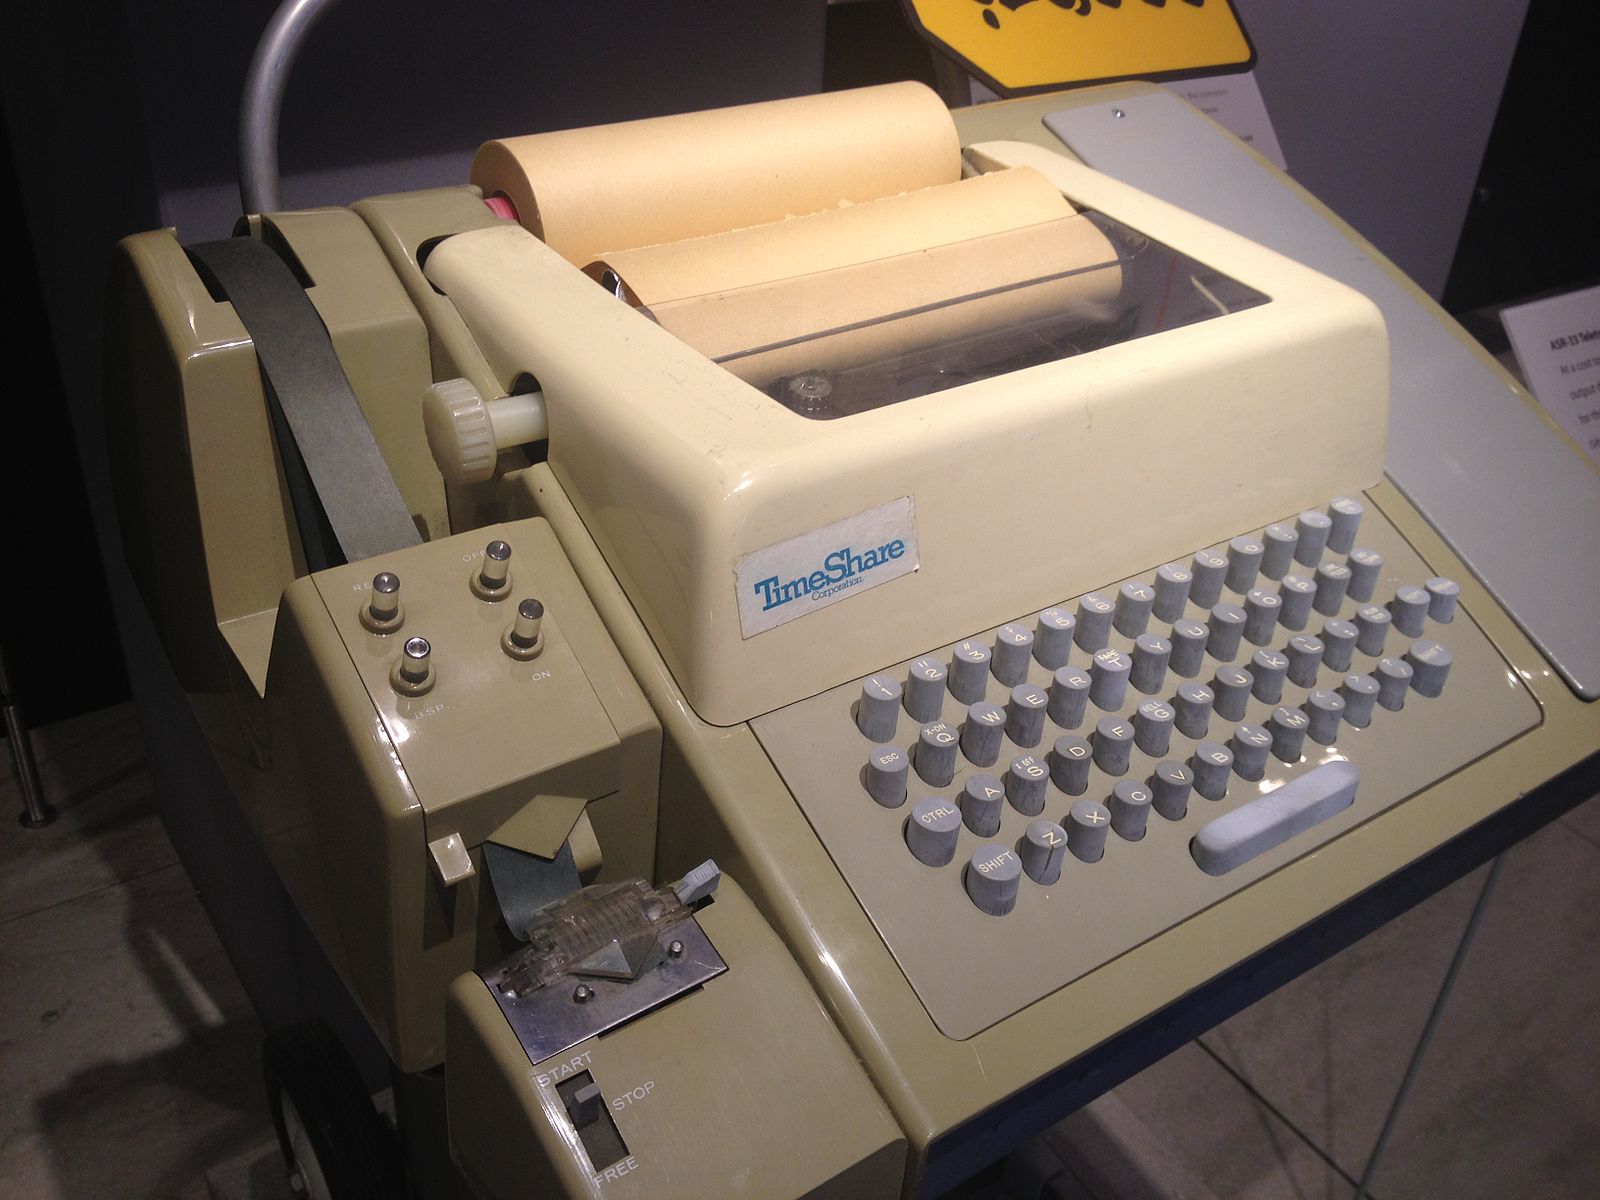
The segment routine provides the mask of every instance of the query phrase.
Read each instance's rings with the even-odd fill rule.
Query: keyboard
[[[934,1022],[948,1037],[967,1038],[1319,847],[1537,724],[1539,706],[1471,618],[1453,581],[1437,576],[1366,497],[1346,497],[1266,526],[922,654],[752,721],[757,737]]]

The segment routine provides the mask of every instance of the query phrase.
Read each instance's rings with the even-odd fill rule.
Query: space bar
[[[1359,769],[1347,761],[1331,761],[1204,825],[1189,846],[1196,864],[1208,874],[1215,876],[1224,874],[1309,829],[1352,804],[1359,781]]]

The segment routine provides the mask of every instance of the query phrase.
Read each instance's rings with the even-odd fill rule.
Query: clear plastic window
[[[816,420],[836,419],[1265,304],[1267,296],[1100,213],[1086,212],[1055,221],[922,252],[710,296],[693,297],[644,310],[689,344],[793,411]]]

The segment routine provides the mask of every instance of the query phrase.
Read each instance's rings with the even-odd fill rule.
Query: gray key
[[[890,676],[871,676],[863,682],[856,712],[856,723],[860,732],[872,741],[881,743],[892,740],[896,731],[902,691],[899,683]]]
[[[1079,647],[1090,653],[1107,646],[1115,605],[1101,593],[1090,593],[1080,598],[1076,619],[1077,623],[1074,638]]]
[[[1135,742],[1139,749],[1145,753],[1158,758],[1166,754],[1170,745],[1175,716],[1174,709],[1164,701],[1152,699],[1140,702],[1135,711],[1133,721]]]
[[[952,862],[961,826],[961,815],[956,805],[949,801],[936,797],[921,800],[914,804],[905,829],[905,840],[912,855],[927,866],[940,867]]]
[[[1196,864],[1208,875],[1219,876],[1280,845],[1351,806],[1360,780],[1358,769],[1349,762],[1334,759],[1204,825],[1189,846]]]
[[[1007,624],[999,629],[996,634],[991,665],[992,672],[997,680],[1009,687],[1022,683],[1026,680],[1029,660],[1033,652],[1034,634],[1021,625]]]
[[[969,761],[978,766],[991,766],[998,760],[1006,719],[1005,711],[993,703],[981,701],[968,707],[960,738],[961,751]]]
[[[1383,653],[1385,639],[1392,621],[1392,616],[1388,610],[1377,605],[1367,604],[1357,610],[1354,622],[1358,632],[1357,647],[1362,653],[1371,656],[1377,656]]]
[[[1057,670],[1054,674],[1049,690],[1048,715],[1051,721],[1065,730],[1079,728],[1083,720],[1091,682],[1088,673],[1080,668],[1068,666]]]
[[[1213,606],[1208,617],[1209,634],[1206,649],[1213,658],[1223,662],[1229,662],[1238,655],[1242,632],[1247,619],[1244,610],[1233,604],[1224,602]]]
[[[1314,580],[1316,589],[1313,604],[1314,610],[1325,616],[1337,616],[1341,608],[1346,595],[1351,575],[1349,567],[1342,563],[1328,561],[1320,564],[1316,571]]]
[[[1220,599],[1226,575],[1228,560],[1223,553],[1205,548],[1194,555],[1190,568],[1192,577],[1189,599],[1199,607],[1209,609],[1216,605]]]
[[[1005,793],[1001,781],[989,774],[977,774],[970,777],[963,786],[959,799],[964,824],[974,833],[981,837],[991,837],[999,830]]]
[[[1349,669],[1352,654],[1357,644],[1358,628],[1350,622],[1342,619],[1331,619],[1324,623],[1321,635],[1324,646],[1323,663],[1329,668],[1337,672],[1343,672]]]
[[[1460,588],[1456,582],[1444,577],[1434,577],[1427,580],[1425,587],[1430,597],[1428,617],[1440,623],[1448,623],[1453,620],[1459,600]]]
[[[1214,707],[1217,714],[1225,720],[1238,721],[1244,718],[1254,681],[1252,673],[1238,667],[1226,665],[1218,668],[1213,678],[1211,686],[1214,696]]]
[[[1014,909],[1017,900],[1022,869],[1020,856],[1011,848],[994,843],[987,843],[974,850],[964,873],[964,885],[970,899],[982,911],[992,916],[1004,916]]]
[[[1127,773],[1133,741],[1133,731],[1130,721],[1115,715],[1100,718],[1091,736],[1094,762],[1097,767],[1108,775],[1119,776]]]
[[[1086,791],[1092,760],[1092,749],[1088,741],[1076,735],[1065,735],[1058,739],[1047,756],[1052,783],[1066,795],[1081,795]]]
[[[953,650],[949,673],[948,684],[951,695],[964,704],[970,704],[982,699],[986,692],[991,656],[989,648],[982,643],[968,640],[958,644]]]
[[[1319,562],[1331,531],[1332,521],[1324,512],[1304,511],[1296,518],[1298,541],[1295,552],[1296,561],[1308,567],[1315,567]]]
[[[1385,657],[1376,664],[1373,674],[1379,683],[1378,704],[1391,711],[1400,711],[1404,706],[1414,673],[1413,668],[1401,658]]]
[[[1299,709],[1279,706],[1269,715],[1267,727],[1272,740],[1271,750],[1274,756],[1286,763],[1294,763],[1300,760],[1309,723],[1307,715]]]
[[[913,752],[913,765],[919,777],[933,788],[947,786],[954,777],[957,746],[960,736],[954,727],[943,721],[927,723],[919,730],[918,739]]]
[[[1176,563],[1168,563],[1157,569],[1155,583],[1156,596],[1153,607],[1153,615],[1159,620],[1170,623],[1182,617],[1185,611],[1193,575],[1186,566]]]
[[[1313,580],[1302,575],[1287,573],[1279,583],[1279,595],[1282,605],[1278,622],[1289,631],[1300,631],[1306,627],[1317,588]]]
[[[1191,678],[1198,673],[1203,663],[1205,649],[1209,639],[1209,631],[1206,626],[1190,618],[1181,618],[1172,624],[1172,650],[1168,668],[1180,676]]]
[[[1434,640],[1418,640],[1407,651],[1404,657],[1413,670],[1412,687],[1420,695],[1430,698],[1437,698],[1442,693],[1453,658],[1450,651],[1446,647]]]
[[[1329,504],[1327,512],[1331,522],[1326,544],[1328,550],[1335,553],[1346,554],[1351,550],[1364,512],[1364,507],[1359,500],[1352,497],[1337,497]]]
[[[918,722],[934,721],[940,717],[949,673],[943,663],[933,658],[921,658],[910,665],[904,687],[904,706],[908,714]]]
[[[908,757],[904,751],[896,747],[885,747],[874,750],[868,757],[865,774],[865,785],[869,794],[876,803],[887,808],[899,807],[907,798]]]
[[[1239,535],[1230,541],[1227,551],[1228,565],[1225,581],[1226,588],[1242,596],[1253,587],[1264,555],[1265,545],[1252,535]]]
[[[1066,823],[1068,847],[1074,856],[1085,863],[1096,863],[1103,857],[1105,842],[1111,819],[1109,811],[1103,805],[1080,799],[1071,806]]]
[[[1402,635],[1412,638],[1418,637],[1425,631],[1425,624],[1431,600],[1429,593],[1424,588],[1409,585],[1398,588],[1388,607],[1394,619],[1394,626]]]
[[[1020,747],[1031,748],[1038,745],[1042,737],[1048,697],[1047,690],[1025,683],[1013,688],[1007,702],[1006,733],[1010,740]]]
[[[1252,678],[1251,695],[1266,704],[1277,704],[1281,698],[1289,663],[1286,655],[1270,649],[1263,649],[1255,652],[1250,661],[1248,669]]]
[[[1033,755],[1021,755],[1012,760],[1005,777],[1005,789],[1008,801],[1019,813],[1032,816],[1037,815],[1043,810],[1049,778],[1049,768],[1043,760]]]
[[[1325,650],[1325,646],[1321,639],[1309,634],[1299,634],[1289,639],[1283,654],[1288,659],[1288,679],[1299,687],[1310,688],[1316,685]]]
[[[1176,729],[1189,738],[1203,738],[1207,731],[1215,697],[1213,689],[1197,682],[1187,681],[1178,686],[1173,701]]]
[[[1143,694],[1152,695],[1162,690],[1173,647],[1170,641],[1153,633],[1142,633],[1135,640],[1130,678],[1132,686]]]
[[[1047,887],[1058,881],[1066,849],[1067,837],[1066,830],[1054,822],[1046,820],[1035,820],[1028,825],[1018,847],[1024,871],[1034,882]]]
[[[1194,790],[1203,797],[1215,801],[1223,799],[1226,795],[1234,762],[1233,752],[1223,744],[1208,740],[1198,744],[1189,761],[1194,780]]]
[[[1117,711],[1125,699],[1128,680],[1131,669],[1131,660],[1128,655],[1119,650],[1107,647],[1097,651],[1092,657],[1090,667],[1091,688],[1089,698],[1096,706],[1105,711]]]
[[[1034,647],[1034,658],[1043,666],[1052,672],[1067,664],[1073,635],[1076,625],[1076,618],[1064,609],[1050,608],[1040,613],[1036,621]]]
[[[1302,708],[1308,718],[1309,723],[1307,733],[1312,740],[1322,745],[1332,745],[1337,739],[1346,705],[1344,700],[1337,692],[1325,689],[1314,689],[1308,693]]]
[[[1366,674],[1348,674],[1341,683],[1338,691],[1345,702],[1344,720],[1354,728],[1365,728],[1370,724],[1374,707],[1380,688],[1376,679]]]
[[[1244,608],[1247,615],[1243,637],[1255,645],[1262,646],[1271,642],[1278,623],[1282,602],[1278,595],[1263,588],[1253,588],[1246,593]]]
[[[1356,548],[1348,555],[1346,564],[1352,571],[1346,595],[1361,604],[1370,601],[1382,572],[1384,561],[1381,555],[1374,551],[1364,548]]]
[[[1234,772],[1242,778],[1251,781],[1258,781],[1263,777],[1269,752],[1272,744],[1272,736],[1267,730],[1259,726],[1241,723],[1235,730],[1230,740],[1230,747],[1234,755]]]
[[[1153,586],[1142,581],[1135,580],[1124,583],[1118,590],[1113,624],[1115,629],[1127,637],[1134,638],[1143,633],[1148,625],[1154,603],[1155,593]]]
[[[1111,815],[1111,824],[1114,831],[1125,840],[1136,841],[1143,839],[1152,802],[1151,790],[1143,783],[1131,780],[1123,780],[1115,784],[1108,805]]]
[[[1163,760],[1156,767],[1149,781],[1153,806],[1156,812],[1166,819],[1175,821],[1180,820],[1186,815],[1190,793],[1194,782],[1194,773],[1190,768],[1172,760]]]
[[[1265,528],[1262,540],[1265,548],[1260,572],[1269,579],[1278,580],[1290,569],[1298,541],[1298,534],[1293,526],[1285,524],[1272,524]]]

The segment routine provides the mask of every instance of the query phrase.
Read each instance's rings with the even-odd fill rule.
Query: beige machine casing
[[[980,107],[955,117],[971,170],[1032,165],[1077,203],[1102,210],[1269,295],[1260,307],[831,423],[798,418],[630,311],[521,231],[498,223],[466,187],[367,200],[351,209],[268,216],[254,227],[295,261],[427,544],[307,578],[249,338],[230,305],[209,294],[170,230],[125,241],[113,276],[108,370],[119,498],[131,566],[218,761],[300,909],[396,1062],[412,1071],[447,1061],[456,1157],[486,1195],[512,1194],[525,1174],[585,1196],[599,1189],[477,975],[510,948],[482,868],[484,841],[548,858],[565,844],[590,875],[668,880],[713,855],[731,881],[701,918],[729,973],[592,1044],[597,1081],[621,1089],[639,1074],[677,1079],[682,1110],[634,1126],[638,1194],[674,1194],[666,1173],[724,1127],[683,1115],[746,1093],[714,1090],[719,1045],[749,1049],[785,1014],[819,1057],[815,1075],[769,1064],[805,1104],[780,1103],[789,1142],[838,1139],[833,1195],[913,1195],[1061,1115],[1053,1089],[1085,1055],[1487,819],[1600,749],[1600,717],[1569,690],[1455,555],[1382,474],[1387,376],[1382,319],[1358,293],[1072,162],[1038,121],[1046,112],[1132,93],[1126,86]],[[1431,572],[1460,581],[1462,612],[1500,663],[1532,727],[1326,843],[967,1038],[941,1032],[749,722],[893,664],[1323,502],[1358,491]],[[740,637],[733,570],[743,555],[900,497],[915,498],[920,570],[750,638]],[[505,450],[499,483],[446,488],[422,458],[421,394],[430,382],[464,376],[488,397],[517,387],[535,377],[551,413],[548,465]],[[509,615],[467,587],[475,556],[492,536],[512,543],[514,578],[535,588],[550,613],[544,662],[509,664],[499,644]],[[438,679],[429,695],[397,699],[387,680],[401,638],[418,632],[435,642]],[[403,578],[404,630],[376,635],[359,621],[363,585],[380,569]],[[803,1194],[826,1183],[766,1158],[726,1177],[772,1180],[771,1194]],[[727,1114],[733,1130],[764,1123],[755,1105]],[[1438,700],[1472,722],[1471,695]]]
[[[1267,250],[1036,146],[1000,141],[968,148],[968,160],[987,170],[1030,165],[1081,206],[1097,209],[1268,294],[1269,304],[831,422],[794,415],[612,298],[525,231],[510,225],[447,239],[427,258],[428,277],[452,299],[506,390],[523,374],[538,377],[551,416],[550,464],[636,607],[697,714],[717,726],[748,719],[983,624],[1047,603],[1239,532],[1265,514],[1292,512],[1377,481],[1384,457],[1388,371],[1382,318],[1365,297]],[[752,637],[740,637],[734,571],[746,554],[906,496],[914,502],[920,569]],[[1214,487],[1221,463],[1251,464]],[[1062,508],[1062,473],[1072,477],[1071,511]]]

